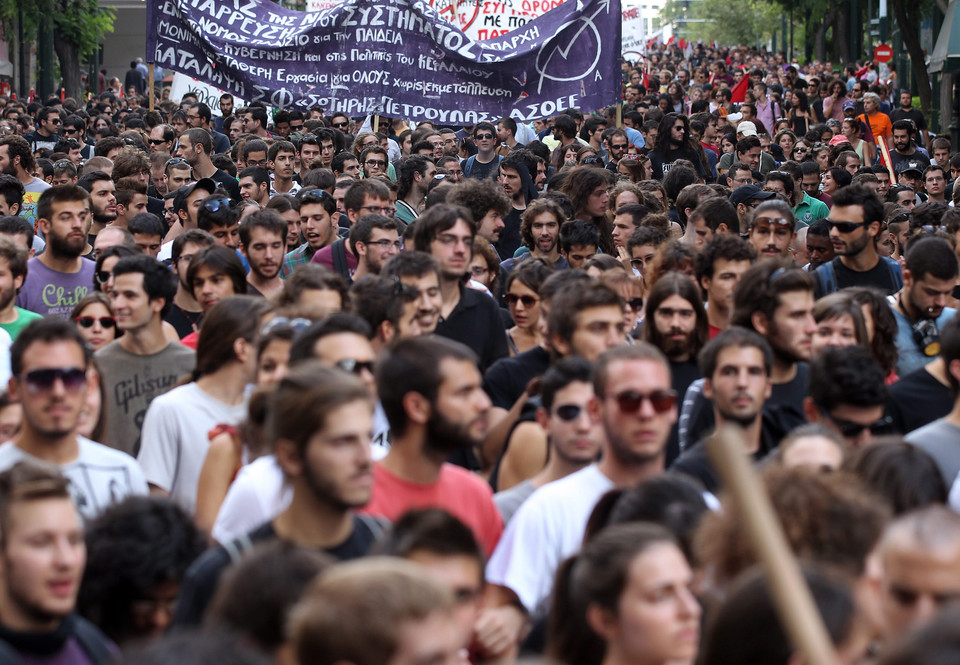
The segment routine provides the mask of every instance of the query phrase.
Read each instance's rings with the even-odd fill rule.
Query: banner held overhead
[[[327,113],[339,112],[355,115],[377,114],[458,125],[467,125],[508,115],[522,122],[553,115],[570,106],[591,112],[620,100],[620,49],[621,17],[619,0],[570,0],[505,35],[486,41],[473,40],[441,17],[423,0],[348,0],[318,12],[308,13],[285,9],[267,0],[168,0],[148,4],[147,54],[157,65],[183,73],[249,100],[283,108],[323,107]]]

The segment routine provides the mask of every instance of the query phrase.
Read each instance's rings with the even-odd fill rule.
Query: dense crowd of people
[[[70,99],[28,104],[0,97],[0,399],[0,662],[27,665],[424,665],[503,664],[534,655],[565,665],[776,665],[799,662],[744,521],[705,445],[715,428],[731,424],[769,497],[841,663],[944,663],[959,649],[952,603],[960,592],[960,345],[958,240],[960,152],[932,132],[891,69],[793,65],[766,51],[696,47],[652,50],[638,63],[623,63],[623,102],[597,111],[572,109],[526,125],[508,117],[467,127],[264,107],[221,96],[218,115],[192,95],[148,109],[133,61],[124,91],[111,89],[83,106]]]

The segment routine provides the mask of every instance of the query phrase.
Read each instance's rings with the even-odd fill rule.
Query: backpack
[[[469,177],[473,167],[476,161],[476,154],[467,159],[464,165],[463,170],[463,177]],[[503,158],[498,154],[497,154],[493,163],[498,166]]]
[[[331,248],[334,271],[341,275],[345,280],[349,285],[352,281],[347,261],[345,245],[346,239],[340,238],[332,244]]]
[[[821,296],[833,293],[837,290],[835,271],[833,261],[839,261],[839,257],[819,266],[816,271],[821,287]],[[886,267],[892,276],[898,292],[903,286],[903,281],[901,268],[898,262],[888,257],[880,257]]]

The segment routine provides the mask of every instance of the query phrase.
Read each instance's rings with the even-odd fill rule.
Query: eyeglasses
[[[112,276],[112,272],[104,270],[100,270],[95,273],[95,276],[98,283],[102,285],[108,282]]]
[[[76,321],[82,328],[91,328],[97,320],[103,328],[112,328],[116,325],[116,321],[114,317],[110,316],[96,318],[91,316],[81,316],[76,319]]]
[[[872,423],[864,424],[835,418],[826,413],[827,416],[840,431],[841,435],[846,438],[855,438],[861,435],[865,429],[869,429],[871,434],[878,435],[892,432],[892,417],[886,416]]]
[[[368,160],[363,163],[367,166],[382,168],[386,167],[386,161],[382,160]]]
[[[361,206],[357,209],[361,211],[366,210],[371,211],[372,214],[376,214],[391,215],[396,212],[396,208],[389,206]]]
[[[475,140],[490,140],[495,138],[493,134],[485,133],[483,134],[478,134],[474,136]]]
[[[794,148],[794,152],[797,153],[797,152],[804,153],[808,152],[808,149],[801,146],[799,146]]]
[[[528,295],[506,294],[505,300],[509,306],[516,306],[518,302],[522,303],[526,309],[532,307],[539,301],[539,297]]]
[[[33,370],[23,375],[22,379],[27,390],[34,394],[38,394],[51,391],[58,380],[62,382],[65,391],[73,393],[78,392],[86,383],[86,372],[84,368],[71,367],[69,368],[50,368]]]
[[[584,409],[586,408],[579,405],[567,404],[558,406],[553,409],[553,413],[561,420],[565,422],[571,422],[579,418]]]
[[[373,374],[374,364],[372,361],[360,361],[353,359],[345,359],[336,363],[337,367],[345,371],[358,375],[362,374],[364,370]]]
[[[63,122],[59,119],[55,119],[49,120],[46,121],[48,122],[55,125],[61,125],[62,123]]]
[[[381,250],[393,247],[399,250],[403,247],[403,243],[399,240],[393,241],[386,239],[375,241],[368,241],[365,243],[368,247],[371,246],[377,246],[381,248]]]
[[[835,221],[828,219],[827,221],[831,228],[837,229],[841,233],[851,233],[861,226],[865,226],[868,222]]]
[[[279,317],[275,317],[263,325],[260,330],[260,335],[265,336],[278,329],[283,328],[291,328],[295,331],[299,331],[307,328],[312,324],[311,320],[300,317],[295,318]]]
[[[204,209],[209,212],[215,213],[223,209],[232,209],[233,205],[231,199],[224,197],[219,197],[214,199],[206,201],[203,205]]]
[[[64,128],[63,131],[64,134],[69,135],[78,134],[80,130],[78,129]]]
[[[472,266],[470,270],[471,275],[476,278],[482,276],[490,270],[486,267],[480,266]]]
[[[660,390],[647,394],[643,394],[632,390],[628,390],[614,396],[614,399],[617,403],[622,413],[627,415],[635,413],[640,409],[644,401],[649,401],[655,412],[659,414],[665,413],[674,407],[676,402],[676,392],[672,390]]]

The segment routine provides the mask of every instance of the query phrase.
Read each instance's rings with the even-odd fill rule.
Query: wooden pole
[[[378,132],[380,116],[376,113],[373,117],[373,120],[372,127],[374,134]]]
[[[155,64],[151,62],[148,66],[148,92],[149,98],[148,107],[150,111],[153,111],[155,107],[155,90],[154,86],[155,78]]]
[[[826,630],[795,558],[788,546],[779,522],[757,476],[750,467],[744,447],[742,430],[732,425],[727,425],[720,428],[707,442],[708,452],[716,470],[733,499],[764,572],[779,616],[794,647],[808,665],[829,665],[838,661]]]

